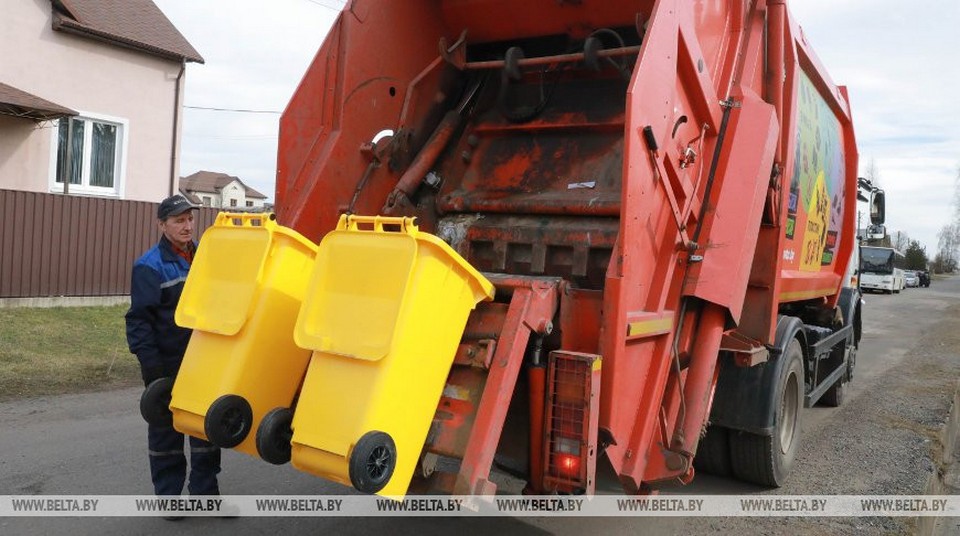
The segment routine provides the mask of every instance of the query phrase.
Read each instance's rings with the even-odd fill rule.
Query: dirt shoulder
[[[942,320],[925,331],[904,361],[869,385],[865,392],[836,410],[814,408],[809,411],[840,411],[831,421],[843,423],[812,430],[804,437],[798,462],[787,484],[780,489],[763,492],[772,495],[891,495],[927,493],[930,481],[944,470],[944,431],[960,378],[960,305],[953,305],[943,313]],[[920,527],[915,518],[860,518],[753,518],[691,519],[684,528],[696,533],[711,531],[732,534],[914,534],[928,530],[928,526]]]

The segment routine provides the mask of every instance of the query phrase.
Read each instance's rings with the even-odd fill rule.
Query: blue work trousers
[[[187,460],[184,452],[185,436],[169,425],[163,426],[148,425],[148,438],[150,469],[156,495],[181,495],[187,476]],[[221,457],[221,450],[211,443],[191,436],[189,440],[190,456],[190,466],[188,490],[191,495],[219,495],[217,475],[220,471]]]

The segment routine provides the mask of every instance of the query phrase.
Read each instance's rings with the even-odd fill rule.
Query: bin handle
[[[275,213],[241,213],[219,212],[214,223],[215,226],[226,227],[266,227],[269,222],[273,222],[276,218]]]
[[[340,219],[338,223],[337,230],[343,230],[359,232],[380,232],[378,233],[395,232],[391,229],[385,229],[384,225],[399,226],[399,232],[414,235],[418,233],[418,228],[415,224],[415,217],[370,216],[352,215],[341,215]],[[373,229],[365,228],[361,228],[360,225],[372,225]]]

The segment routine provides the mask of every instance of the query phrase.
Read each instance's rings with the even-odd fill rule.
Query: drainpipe
[[[169,195],[171,196],[176,193],[175,186],[177,172],[176,165],[176,159],[178,151],[178,143],[179,139],[178,135],[180,111],[180,98],[182,83],[182,78],[185,72],[186,60],[181,58],[181,65],[179,73],[176,79],[173,118],[172,137],[170,166]]]

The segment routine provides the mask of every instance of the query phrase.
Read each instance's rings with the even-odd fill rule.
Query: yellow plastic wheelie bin
[[[297,346],[293,338],[293,328],[304,296],[317,249],[316,245],[293,230],[276,224],[273,214],[220,213],[214,224],[204,235],[187,279],[175,316],[176,324],[194,329],[173,389],[170,405],[174,428],[189,435],[205,439],[221,447],[232,448],[277,464],[289,460],[289,432],[284,447],[283,428],[289,430],[293,406],[312,353]],[[264,435],[264,426],[273,430]]]
[[[494,298],[494,286],[441,239],[418,230],[412,218],[342,216],[336,229],[325,236],[319,246],[307,294],[296,323],[295,340],[300,346],[314,351],[293,418],[292,463],[299,470],[352,486],[363,492],[391,496],[405,495],[432,421],[469,314],[478,302]]]

